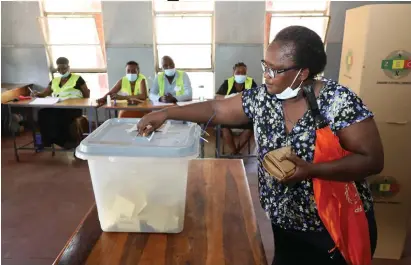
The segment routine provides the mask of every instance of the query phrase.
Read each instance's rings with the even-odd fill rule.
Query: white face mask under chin
[[[301,69],[300,69],[290,86],[288,87],[282,92],[278,94],[276,94],[276,97],[281,100],[284,100],[293,98],[297,96],[301,88],[302,80],[301,82],[297,88],[293,89],[291,88],[299,75],[301,71]]]

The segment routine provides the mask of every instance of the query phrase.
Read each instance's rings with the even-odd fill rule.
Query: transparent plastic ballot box
[[[137,136],[137,126],[139,119],[109,119],[80,143],[76,150],[76,156],[88,162],[99,218],[102,230],[106,232],[178,233],[183,230],[186,195],[188,163],[199,156],[199,143],[201,128],[197,124],[168,122],[148,137]]]

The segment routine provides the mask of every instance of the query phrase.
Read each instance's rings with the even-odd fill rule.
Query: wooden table
[[[23,100],[15,102],[7,102],[6,104],[8,107],[9,115],[12,116],[12,107],[27,108],[49,108],[72,109],[81,109],[86,110],[89,123],[89,133],[92,129],[92,115],[93,109],[95,114],[96,125],[98,121],[97,104],[95,100],[84,98],[81,99],[68,99],[57,103],[52,105],[48,105],[30,104],[33,99],[27,100]],[[34,137],[35,139],[34,130],[34,118],[32,118],[33,140],[32,142],[25,144],[21,146],[17,146],[16,140],[16,136],[14,130],[12,133],[14,144],[15,157],[18,162],[19,160],[18,150],[38,150],[34,147],[27,147],[34,143]],[[53,154],[56,151],[53,146],[50,150]],[[49,151],[46,147],[44,150]]]
[[[102,232],[100,226],[95,205],[89,211],[56,259],[54,265],[78,264],[95,265],[144,265],[148,264],[159,265],[218,265],[222,264],[247,265],[263,265],[267,264],[264,251],[242,160],[207,159],[205,160],[192,160],[189,165],[185,220],[183,232],[176,234],[111,233]]]
[[[2,91],[1,92],[1,103],[4,104],[20,96],[28,96],[30,93],[28,88],[33,85],[31,84],[20,84],[2,83],[1,86]]]
[[[159,110],[170,107],[176,106],[175,104],[157,105],[153,103],[149,100],[145,100],[145,101],[136,105],[129,105],[126,100],[121,100],[114,105],[114,101],[112,101],[112,105],[107,107],[107,103],[101,107],[105,110],[105,116],[111,118],[111,111],[115,110],[115,117],[117,117],[117,111],[120,110],[136,111],[145,112],[149,112]]]

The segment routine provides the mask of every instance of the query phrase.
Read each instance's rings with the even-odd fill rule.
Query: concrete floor
[[[94,200],[88,167],[85,162],[74,160],[72,154],[59,153],[53,158],[50,153],[35,154],[30,151],[20,152],[21,163],[14,162],[13,144],[10,139],[2,139],[1,146],[1,188],[2,213],[1,218],[2,257],[1,264],[6,265],[50,265],[58,254],[80,221],[92,204]],[[247,159],[245,163],[249,184],[263,240],[268,262],[272,261],[274,250],[272,233],[270,223],[259,205],[258,198],[256,168],[254,159]],[[373,265],[411,265],[411,243],[409,239],[406,247],[407,257],[400,261],[384,260],[374,260]],[[210,142],[206,147],[206,154],[213,154],[214,143]],[[19,142],[23,142],[30,137],[20,137]]]

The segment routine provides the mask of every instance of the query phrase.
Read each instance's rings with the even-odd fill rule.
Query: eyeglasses
[[[295,70],[300,69],[300,67],[295,66],[284,69],[275,70],[268,66],[265,60],[261,60],[261,63],[262,69],[264,73],[268,73],[271,78],[275,78],[276,76],[277,75],[285,72],[291,70]]]

